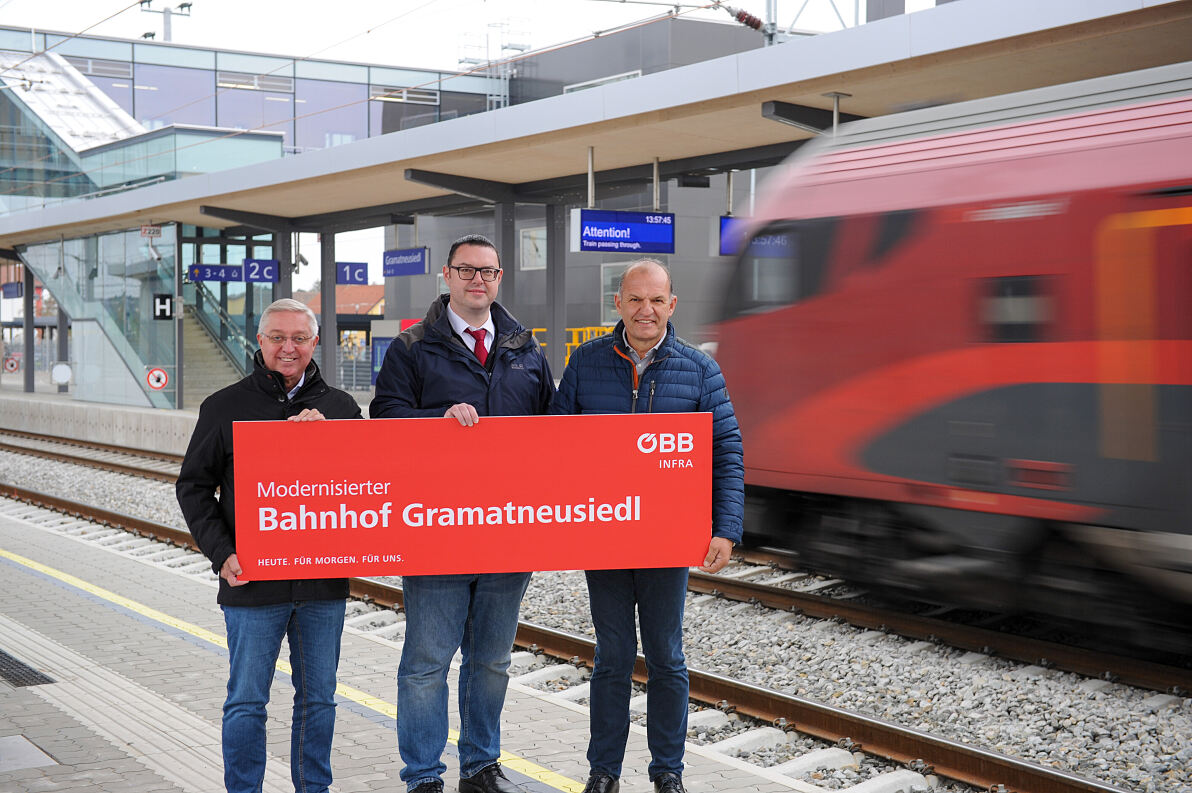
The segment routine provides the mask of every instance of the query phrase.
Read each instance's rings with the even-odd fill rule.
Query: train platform
[[[215,579],[166,568],[119,550],[69,536],[67,529],[76,519],[59,515],[57,529],[46,528],[44,511],[0,499],[0,746],[0,793],[204,793],[222,789],[220,723],[227,671],[223,618],[215,602]],[[401,645],[347,628],[344,634],[333,763],[336,792],[403,791],[394,728],[397,668]],[[509,776],[532,792],[581,791],[586,774],[587,709],[512,681],[503,715],[504,768]],[[812,790],[816,788],[689,744],[685,782],[692,792]],[[288,769],[291,685],[280,664],[270,704],[268,770],[264,790],[273,793],[292,790]],[[632,728],[621,790],[632,793],[652,791],[646,773],[649,757],[643,729]],[[455,790],[458,774],[454,744],[448,744],[446,790]],[[453,670],[451,728],[458,729]]]
[[[27,394],[11,377],[0,382],[0,428],[75,438],[80,440],[124,446],[140,450],[181,455],[185,453],[198,413],[198,408],[180,410],[160,409],[81,401],[66,393],[59,393],[46,387]],[[352,392],[366,418],[371,394],[367,392]]]

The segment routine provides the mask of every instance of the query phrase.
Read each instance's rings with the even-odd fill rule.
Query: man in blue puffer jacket
[[[572,354],[552,406],[553,414],[709,412],[713,413],[712,538],[701,570],[712,573],[724,567],[742,533],[744,498],[742,440],[722,373],[712,358],[676,337],[669,319],[677,306],[669,270],[659,261],[644,259],[631,263],[623,274],[614,301],[622,319],[611,334],[587,342]],[[584,793],[617,793],[628,733],[631,676],[637,652],[635,609],[641,624],[642,646],[648,672],[647,731],[652,760],[648,772],[657,793],[683,793],[682,762],[687,725],[688,678],[682,646],[682,623],[688,568],[652,569],[593,570],[586,573],[597,644],[590,700],[591,735],[587,755],[591,771]]]
[[[400,774],[410,793],[442,793],[445,766],[441,758],[448,736],[448,669],[456,649],[463,651],[458,686],[462,722],[458,740],[461,793],[517,793],[525,789],[506,778],[498,762],[500,751],[499,717],[503,704],[520,603],[530,578],[530,572],[403,576],[406,632],[398,674],[397,728],[399,751],[405,765]],[[533,335],[495,300],[502,275],[498,253],[491,242],[478,234],[459,238],[451,247],[443,274],[450,293],[433,302],[424,320],[400,333],[387,350],[370,407],[370,418],[448,417],[469,428],[484,416],[540,415],[548,411],[555,386],[546,360]],[[444,474],[466,489],[469,477],[505,476],[499,449],[468,448],[465,440],[458,451],[458,467]]]

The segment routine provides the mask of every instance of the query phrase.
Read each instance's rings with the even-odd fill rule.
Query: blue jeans
[[[441,758],[448,736],[448,669],[457,648],[463,652],[458,682],[458,700],[461,722],[458,744],[461,777],[470,777],[497,760],[500,754],[499,718],[507,689],[509,664],[521,600],[530,579],[530,573],[403,576],[404,609],[406,616],[405,638],[398,672],[397,729],[399,752],[405,765],[399,775],[410,789],[423,782],[440,779],[446,768]]]
[[[334,599],[248,607],[223,606],[230,658],[228,693],[224,706],[222,738],[226,788],[229,793],[260,793],[266,768],[266,707],[283,636],[288,637],[294,697],[290,760],[293,785],[298,793],[324,793],[332,781],[330,757],[334,727],[336,677],[345,612],[345,599]]]
[[[591,771],[620,777],[630,722],[631,679],[637,651],[635,612],[640,620],[642,647],[648,674],[647,699],[647,739],[652,758],[648,771],[651,780],[664,772],[681,774],[687,726],[689,684],[682,644],[682,625],[688,575],[688,568],[659,568],[655,569],[602,570],[586,571],[592,617],[597,638],[594,669],[590,682],[590,738],[587,755]]]

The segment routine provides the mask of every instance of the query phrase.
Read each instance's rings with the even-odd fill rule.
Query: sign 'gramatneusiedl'
[[[711,413],[483,417],[473,428],[448,418],[347,420],[308,422],[237,422],[233,425],[237,554],[247,580],[357,576],[693,566],[702,563],[711,534]]]

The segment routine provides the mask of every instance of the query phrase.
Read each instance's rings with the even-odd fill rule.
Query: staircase
[[[203,399],[218,390],[237,381],[242,377],[204,327],[193,315],[188,305],[183,318],[183,351],[184,363],[183,404],[185,409],[197,411]]]

